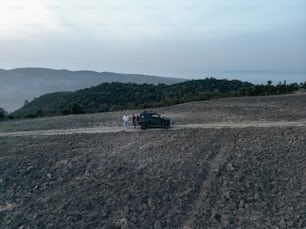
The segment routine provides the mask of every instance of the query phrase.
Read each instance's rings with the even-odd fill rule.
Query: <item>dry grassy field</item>
[[[252,97],[244,97],[221,99],[187,103],[169,107],[155,108],[153,110],[158,112],[165,116],[171,117],[175,124],[200,124],[224,122],[241,122],[264,121],[287,121],[306,120],[306,93],[280,96]],[[121,126],[122,115],[126,112],[109,112],[104,113],[73,115],[45,118],[29,119],[5,122],[0,122],[0,132],[24,131],[33,130],[64,129],[95,127],[114,127]],[[135,113],[140,113],[140,110],[132,110],[127,112],[130,117]]]
[[[173,119],[176,124],[245,123],[241,128],[232,127],[188,128],[175,128],[167,130],[114,132],[104,133],[84,133],[46,136],[37,134],[26,136],[5,136],[5,132],[98,127],[115,127],[121,125],[121,112],[93,114],[14,121],[0,123],[0,169],[0,228],[180,228],[306,228],[306,94],[296,95],[261,97],[244,97],[197,102],[161,108],[155,110]],[[258,127],[246,124],[254,122],[285,122],[290,124],[283,126],[274,126]],[[291,121],[298,121],[300,125],[290,125]]]

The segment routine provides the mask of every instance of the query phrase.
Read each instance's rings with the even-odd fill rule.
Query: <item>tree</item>
[[[4,109],[0,107],[0,120],[2,120],[6,118],[7,118],[8,114]]]
[[[26,99],[24,102],[24,106],[27,106],[29,103],[30,102]]]
[[[72,114],[81,114],[85,113],[85,112],[82,106],[77,103],[73,103],[72,107],[71,111],[72,109]]]

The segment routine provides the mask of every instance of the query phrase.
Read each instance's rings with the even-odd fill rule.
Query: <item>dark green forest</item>
[[[306,84],[296,84],[298,83],[288,84],[284,82],[274,85],[269,80],[266,85],[256,85],[246,82],[235,80],[220,80],[213,78],[207,78],[203,80],[192,80],[170,85],[161,84],[157,85],[148,84],[120,83],[103,83],[97,86],[72,92],[59,92],[47,94],[35,99],[20,109],[9,115],[9,118],[30,118],[61,115],[89,113],[115,111],[130,109],[141,109],[173,105],[187,102],[205,100],[228,97],[245,96],[254,96],[277,95],[291,93],[303,87],[306,88]]]

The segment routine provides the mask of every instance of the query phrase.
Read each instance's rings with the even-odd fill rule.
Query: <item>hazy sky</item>
[[[300,81],[306,74],[306,0],[258,0],[254,1],[238,0],[170,0],[166,1],[162,0],[82,0],[0,0],[0,68],[8,69],[20,67],[45,67],[58,69],[108,71],[128,73],[140,73],[153,74],[177,77],[190,77],[197,78],[232,73],[231,77],[245,74],[251,71],[281,73],[294,80]],[[256,74],[252,73],[251,80],[258,81]],[[276,73],[274,80],[280,79]]]

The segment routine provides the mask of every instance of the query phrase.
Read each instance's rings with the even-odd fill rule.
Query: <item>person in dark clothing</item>
[[[133,118],[132,119],[134,128],[136,129],[137,121],[138,123],[136,115],[134,114],[133,113]]]

